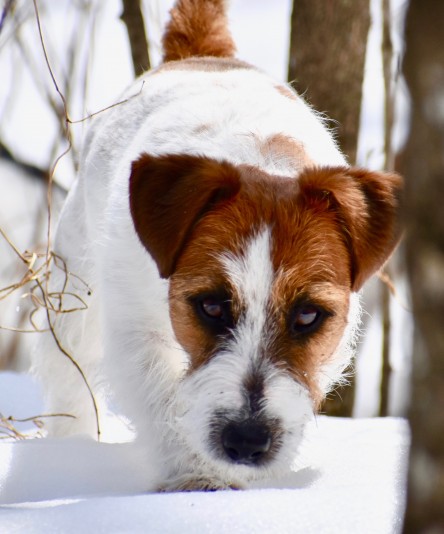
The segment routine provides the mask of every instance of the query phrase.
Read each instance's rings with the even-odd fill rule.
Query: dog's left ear
[[[173,155],[153,156],[145,154],[132,164],[129,188],[130,209],[136,231],[142,243],[154,259],[162,278],[167,278],[173,274],[177,260],[189,235],[196,224],[207,212],[234,197],[240,189],[240,177],[235,167],[228,163],[201,157],[186,155]]]
[[[318,210],[326,210],[334,215],[349,249],[351,262],[351,282],[353,291],[358,291],[367,279],[386,262],[399,240],[401,234],[399,221],[400,199],[402,188],[402,178],[395,173],[375,172],[354,168],[326,168],[308,169],[299,179],[301,200],[304,204]]]

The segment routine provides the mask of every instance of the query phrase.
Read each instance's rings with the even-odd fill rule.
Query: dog
[[[134,82],[119,104],[94,117],[86,139],[77,180],[63,208],[53,247],[67,268],[52,270],[48,291],[62,296],[65,308],[86,308],[53,316],[53,332],[43,333],[34,358],[34,371],[45,386],[48,411],[76,416],[52,418],[50,435],[97,434],[98,419],[89,392],[126,416],[156,470],[154,490],[208,490],[243,487],[250,482],[287,473],[300,447],[306,425],[349,363],[359,314],[358,293],[365,281],[385,263],[399,239],[398,215],[401,180],[398,175],[349,167],[322,119],[290,86],[276,81],[258,69],[233,57],[236,49],[228,30],[224,0],[177,0],[163,38],[163,63]]]

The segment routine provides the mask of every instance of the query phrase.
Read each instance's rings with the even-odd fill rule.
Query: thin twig
[[[23,433],[14,426],[14,423],[20,423],[33,422],[35,426],[39,429],[43,428],[44,424],[42,420],[46,418],[62,417],[75,418],[75,415],[63,413],[45,414],[37,415],[25,418],[16,418],[12,416],[5,417],[0,412],[0,433],[4,436],[0,436],[0,440],[11,439],[20,440],[24,440],[31,437],[36,437],[36,435],[31,435]],[[39,432],[37,436],[41,435]]]
[[[18,249],[10,239],[1,227],[0,228],[0,233],[10,246],[18,257],[26,264],[28,264],[27,260],[25,259]]]
[[[3,330],[22,334],[26,334],[30,333],[30,334],[47,332],[50,329],[36,329],[34,328],[29,330],[18,327],[12,327],[8,326],[0,325],[0,330]]]
[[[65,97],[61,91],[57,82],[50,63],[47,53],[42,31],[39,12],[37,4],[37,0],[33,0],[33,2],[35,13],[38,30],[39,37],[44,55],[45,61],[50,75],[54,86],[64,106],[65,116],[68,116],[66,101]]]
[[[76,418],[76,416],[71,414],[61,413],[54,413],[52,414],[43,414],[32,416],[25,418],[16,418],[12,416],[9,416],[5,418],[4,419],[8,421],[19,423],[23,423],[40,419],[49,418],[59,417]]]
[[[136,93],[124,99],[103,108],[86,116],[81,119],[75,120],[68,119],[68,123],[73,125],[82,123],[93,118],[98,115],[107,111],[113,108],[124,104],[128,102],[142,93],[145,82],[146,81],[142,80],[140,90]]]

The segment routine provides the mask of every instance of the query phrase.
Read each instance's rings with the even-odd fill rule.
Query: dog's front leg
[[[187,492],[194,491],[207,491],[230,490],[238,490],[243,489],[243,485],[236,481],[227,482],[220,479],[216,476],[194,473],[190,473],[168,479],[165,483],[160,485],[159,491],[164,492],[176,492],[183,491]]]
[[[114,237],[106,248],[102,266],[102,308],[104,348],[104,365],[111,392],[114,396],[116,409],[129,418],[139,440],[152,458],[150,463],[163,470],[160,464],[164,464],[163,455],[171,439],[171,405],[174,400],[177,387],[188,365],[187,355],[175,340],[169,316],[168,299],[168,281],[160,279],[156,266],[145,249],[140,244],[129,220],[125,226],[120,219],[117,224],[110,227],[106,233]]]

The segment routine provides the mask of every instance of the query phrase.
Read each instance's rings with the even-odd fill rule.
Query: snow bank
[[[406,469],[409,438],[407,423],[401,419],[338,419],[319,417],[309,429],[304,447],[298,460],[299,470],[288,474],[285,479],[277,480],[243,491],[224,491],[212,493],[143,494],[148,484],[145,475],[143,452],[133,444],[99,444],[87,439],[39,439],[0,444],[0,531],[22,533],[137,532],[162,533],[228,533],[232,534],[339,533],[379,534],[400,532],[404,510]],[[0,406],[7,406],[6,397],[11,405],[21,405],[16,399],[36,398],[35,385],[24,375],[0,374]]]

